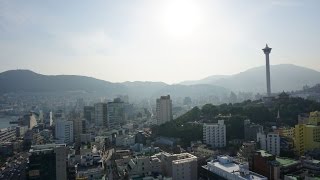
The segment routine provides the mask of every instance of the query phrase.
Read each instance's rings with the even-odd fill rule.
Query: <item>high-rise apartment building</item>
[[[218,123],[207,124],[207,123],[203,125],[203,139],[204,143],[210,145],[214,148],[221,148],[226,146],[226,127],[224,123],[224,120],[218,120]]]
[[[173,119],[172,110],[172,100],[170,99],[170,95],[166,95],[168,96],[162,96],[158,99],[156,101],[156,116],[157,124],[160,125],[164,123],[172,120]]]
[[[95,110],[93,106],[84,106],[84,112],[83,112],[85,120],[86,120],[91,123],[94,123],[95,114]]]
[[[277,133],[268,133],[267,136],[267,151],[272,154],[275,155],[279,156],[280,154],[280,135]]]
[[[86,123],[84,119],[79,118],[75,118],[73,121],[73,129],[75,142],[80,143],[81,139],[80,141],[81,134],[85,133],[85,123]]]
[[[108,122],[107,124],[107,104],[105,103],[97,103],[94,105],[95,115],[95,125],[98,126],[107,126]]]
[[[62,180],[66,180],[67,178],[67,164],[66,160],[67,156],[67,148],[65,144],[47,144],[43,145],[40,145],[32,146],[29,152],[30,152],[29,161],[29,168],[27,173],[28,179],[42,179],[53,180],[57,179]]]
[[[73,121],[59,120],[55,122],[55,136],[56,142],[60,143],[64,143],[69,144],[74,142],[74,136]]]
[[[107,125],[109,129],[112,129],[120,127],[120,126],[125,124],[125,117],[124,106],[124,102],[119,98],[115,98],[113,102],[109,102],[107,105]]]
[[[257,143],[258,141],[260,145],[260,149],[262,149],[266,151],[271,154],[276,155],[280,155],[280,137],[279,133],[275,132],[271,132],[266,135],[265,133],[261,132],[260,131],[257,135]]]

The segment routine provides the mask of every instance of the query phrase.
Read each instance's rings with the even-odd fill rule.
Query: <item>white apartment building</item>
[[[207,124],[207,123],[203,125],[203,139],[204,143],[210,145],[214,148],[221,148],[226,146],[226,127],[224,123],[224,120],[218,120],[218,123],[211,124]]]
[[[272,154],[275,155],[279,156],[280,154],[280,135],[277,133],[268,133],[267,136],[267,151]]]
[[[274,132],[271,132],[267,134],[267,135],[263,133],[257,133],[257,142],[260,143],[260,149],[262,149],[266,151],[271,154],[279,156],[280,154],[280,136],[279,134]]]
[[[156,101],[156,121],[158,125],[160,125],[164,123],[172,120],[173,119],[172,110],[172,100],[170,99],[170,95],[166,95],[168,96],[162,96],[158,99]]]
[[[55,124],[55,138],[57,143],[64,143],[69,144],[74,142],[73,124],[73,121],[58,120]]]

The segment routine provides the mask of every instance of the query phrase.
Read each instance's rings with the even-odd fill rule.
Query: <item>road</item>
[[[27,153],[20,153],[18,154],[17,154],[10,159],[12,160],[8,162],[4,170],[5,171],[0,172],[0,180],[26,180],[26,170],[28,157]]]

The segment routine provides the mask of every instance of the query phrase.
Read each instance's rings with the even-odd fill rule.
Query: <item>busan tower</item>
[[[269,48],[267,44],[266,43],[266,47],[263,49],[262,49],[266,57],[266,74],[267,90],[267,96],[270,97],[271,95],[271,91],[270,76],[270,70],[269,55],[271,53],[271,49],[273,48]]]

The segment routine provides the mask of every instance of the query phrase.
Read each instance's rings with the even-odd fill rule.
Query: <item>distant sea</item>
[[[19,117],[15,116],[0,116],[0,129],[5,128],[12,126],[17,126],[17,124],[10,124],[10,121],[17,121]]]

